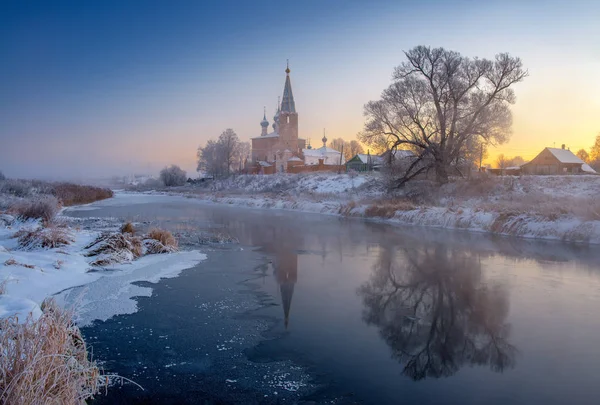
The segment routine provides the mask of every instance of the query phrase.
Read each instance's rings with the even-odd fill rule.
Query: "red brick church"
[[[250,164],[254,173],[271,174],[279,172],[296,173],[308,171],[335,170],[339,167],[341,160],[335,156],[329,156],[333,153],[342,156],[340,152],[326,147],[327,138],[323,137],[324,147],[317,149],[306,148],[306,139],[299,138],[298,119],[290,78],[290,71],[289,66],[285,69],[286,75],[283,96],[278,104],[272,127],[273,131],[269,133],[269,123],[265,112],[260,123],[262,131],[260,136],[252,138],[252,160]],[[309,154],[313,159],[309,163],[305,162],[305,154]],[[322,151],[322,159],[317,159]]]

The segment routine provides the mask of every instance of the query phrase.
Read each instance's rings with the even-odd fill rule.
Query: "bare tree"
[[[589,159],[590,162],[596,161],[600,161],[600,133],[596,136],[594,145],[590,148]]]
[[[395,69],[393,83],[383,92],[380,100],[368,102],[365,107],[366,125],[359,139],[368,144],[385,144],[389,149],[398,148],[415,150],[417,157],[405,173],[397,180],[398,187],[424,171],[434,170],[438,183],[448,183],[451,167],[465,151],[465,146],[469,141],[483,139],[486,144],[503,143],[508,137],[512,121],[509,105],[516,101],[511,86],[523,80],[529,74],[523,69],[521,60],[504,53],[497,55],[494,60],[464,57],[458,53],[440,48],[418,46],[405,53],[407,60]]]
[[[508,159],[507,158],[506,167],[517,167],[522,165],[526,162],[525,161],[521,156],[515,156],[515,157]]]
[[[251,152],[251,146],[250,142],[239,142],[236,157],[235,155],[234,169],[239,171],[243,170],[245,161],[250,158]]]
[[[582,148],[576,154],[580,159],[587,163],[589,159],[589,155],[587,151],[586,150]]]
[[[215,177],[227,176],[233,171],[239,170],[241,164],[250,153],[250,146],[248,142],[241,143],[236,133],[231,129],[226,129],[219,137],[217,141],[209,140],[204,148],[199,146],[197,153],[198,164],[197,171],[205,171]]]
[[[226,172],[228,176],[231,171],[236,157],[239,153],[239,139],[237,135],[233,129],[227,128],[219,137],[218,142],[221,146],[223,154],[223,158],[226,166]]]
[[[332,140],[329,142],[329,147],[335,150],[340,151],[341,151],[344,146],[345,146],[346,142],[345,140],[341,138],[337,138]]]
[[[203,171],[216,178],[222,176],[226,173],[223,149],[220,143],[213,140],[209,140],[204,148],[200,147],[199,146],[197,154],[198,160],[197,172]]]
[[[160,175],[160,179],[164,184],[164,185],[168,187],[173,186],[180,186],[185,184],[187,177],[186,172],[176,165],[172,165],[161,170]]]
[[[360,154],[364,153],[364,150],[362,145],[356,140],[351,140],[353,141],[348,142],[346,146],[345,147],[345,157],[346,161],[350,160],[351,159],[358,154]]]
[[[508,160],[505,156],[504,154],[499,154],[496,160],[497,169],[498,167],[500,170],[500,174],[502,175],[504,174],[504,170],[507,166]]]

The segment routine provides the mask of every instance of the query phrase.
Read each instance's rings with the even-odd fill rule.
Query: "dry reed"
[[[84,404],[86,400],[97,394],[102,382],[100,372],[96,364],[89,359],[85,343],[78,327],[74,324],[71,313],[58,307],[53,300],[46,300],[42,305],[42,315],[36,321],[30,314],[24,323],[19,323],[16,316],[0,319],[0,403],[28,405],[41,404]]]
[[[152,228],[148,233],[147,238],[156,240],[166,247],[177,250],[178,246],[178,242],[176,238],[169,231],[158,228]]]

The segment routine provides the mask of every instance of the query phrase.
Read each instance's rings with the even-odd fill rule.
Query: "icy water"
[[[70,212],[76,217],[113,217],[160,225],[178,232],[186,248],[197,247],[205,232],[235,236],[241,243],[227,246],[203,245],[209,259],[176,277],[154,284],[152,297],[139,297],[137,313],[117,316],[83,329],[96,357],[105,361],[105,369],[135,380],[145,388],[143,392],[129,385],[114,389],[95,403],[191,404],[196,403],[477,404],[597,404],[600,393],[600,248],[492,237],[484,235],[394,226],[310,214],[206,205],[174,196],[100,202],[97,210]]]

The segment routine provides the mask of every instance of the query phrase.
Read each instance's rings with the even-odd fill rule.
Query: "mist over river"
[[[157,196],[133,196],[95,203],[82,209],[67,210],[65,214],[85,220],[134,221],[145,226],[158,225],[177,233],[183,249],[201,249],[209,258],[176,277],[153,283],[135,283],[140,287],[152,287],[152,295],[137,298],[137,311],[94,322],[83,329],[86,340],[107,372],[113,372],[138,382],[145,390],[129,385],[114,387],[94,402],[100,404],[284,403],[439,404],[596,404],[600,397],[598,337],[600,333],[600,250],[596,247],[498,237],[472,233],[397,226],[315,214],[221,206],[202,203],[181,197]],[[95,287],[83,286],[68,292],[66,299],[89,303]],[[205,234],[234,236],[240,243],[220,245],[203,243]],[[96,297],[94,306],[102,308],[102,297]]]

